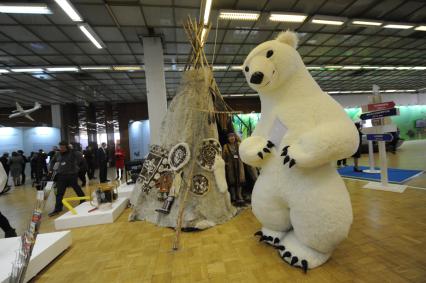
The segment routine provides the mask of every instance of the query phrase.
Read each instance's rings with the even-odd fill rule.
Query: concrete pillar
[[[109,152],[109,156],[112,157],[114,156],[115,150],[114,130],[113,117],[113,109],[111,104],[109,103],[105,103],[104,106],[105,127],[107,138],[107,147]]]
[[[53,127],[61,129],[62,127],[62,110],[61,105],[57,104],[52,104],[54,105],[51,105],[52,125],[52,127]]]
[[[77,105],[73,104],[67,104],[63,106],[62,105],[61,117],[61,121],[62,125],[61,130],[62,139],[64,139],[70,142],[79,142],[79,128],[78,109]],[[52,120],[53,118],[53,114],[52,115]],[[53,108],[52,111],[53,112]]]
[[[91,104],[87,107],[86,112],[86,125],[87,129],[88,143],[90,144],[94,143],[97,144],[97,137],[96,112],[96,108],[94,104]]]
[[[145,72],[147,91],[148,109],[150,128],[151,144],[159,144],[159,137],[160,127],[167,110],[167,100],[164,69],[163,47],[160,37],[143,37],[144,59]]]

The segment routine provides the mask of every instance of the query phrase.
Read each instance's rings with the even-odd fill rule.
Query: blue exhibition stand
[[[421,170],[410,170],[404,169],[388,168],[388,179],[389,183],[401,184],[409,180],[422,174],[424,172]],[[380,182],[380,173],[375,173],[353,172],[353,166],[347,166],[338,169],[339,174],[343,177]],[[359,166],[360,170],[366,170],[370,167],[363,166]],[[379,169],[381,168],[376,168]]]

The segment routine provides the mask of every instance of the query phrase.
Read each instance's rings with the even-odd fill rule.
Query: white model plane
[[[39,102],[35,102],[34,107],[26,110],[23,109],[21,105],[17,102],[16,103],[16,110],[14,110],[13,109],[12,114],[10,114],[8,118],[27,117],[26,118],[32,121],[36,121],[28,114],[30,114],[34,112],[42,107],[40,103]]]

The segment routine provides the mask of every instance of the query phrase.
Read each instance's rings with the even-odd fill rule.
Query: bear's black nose
[[[255,84],[260,84],[262,82],[264,75],[262,72],[256,72],[254,73],[253,73],[250,79],[250,83]]]

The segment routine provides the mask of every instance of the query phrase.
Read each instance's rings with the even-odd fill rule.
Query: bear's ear
[[[277,36],[276,40],[289,45],[296,49],[298,44],[298,38],[295,32],[292,32],[288,30],[284,32],[282,32]]]

